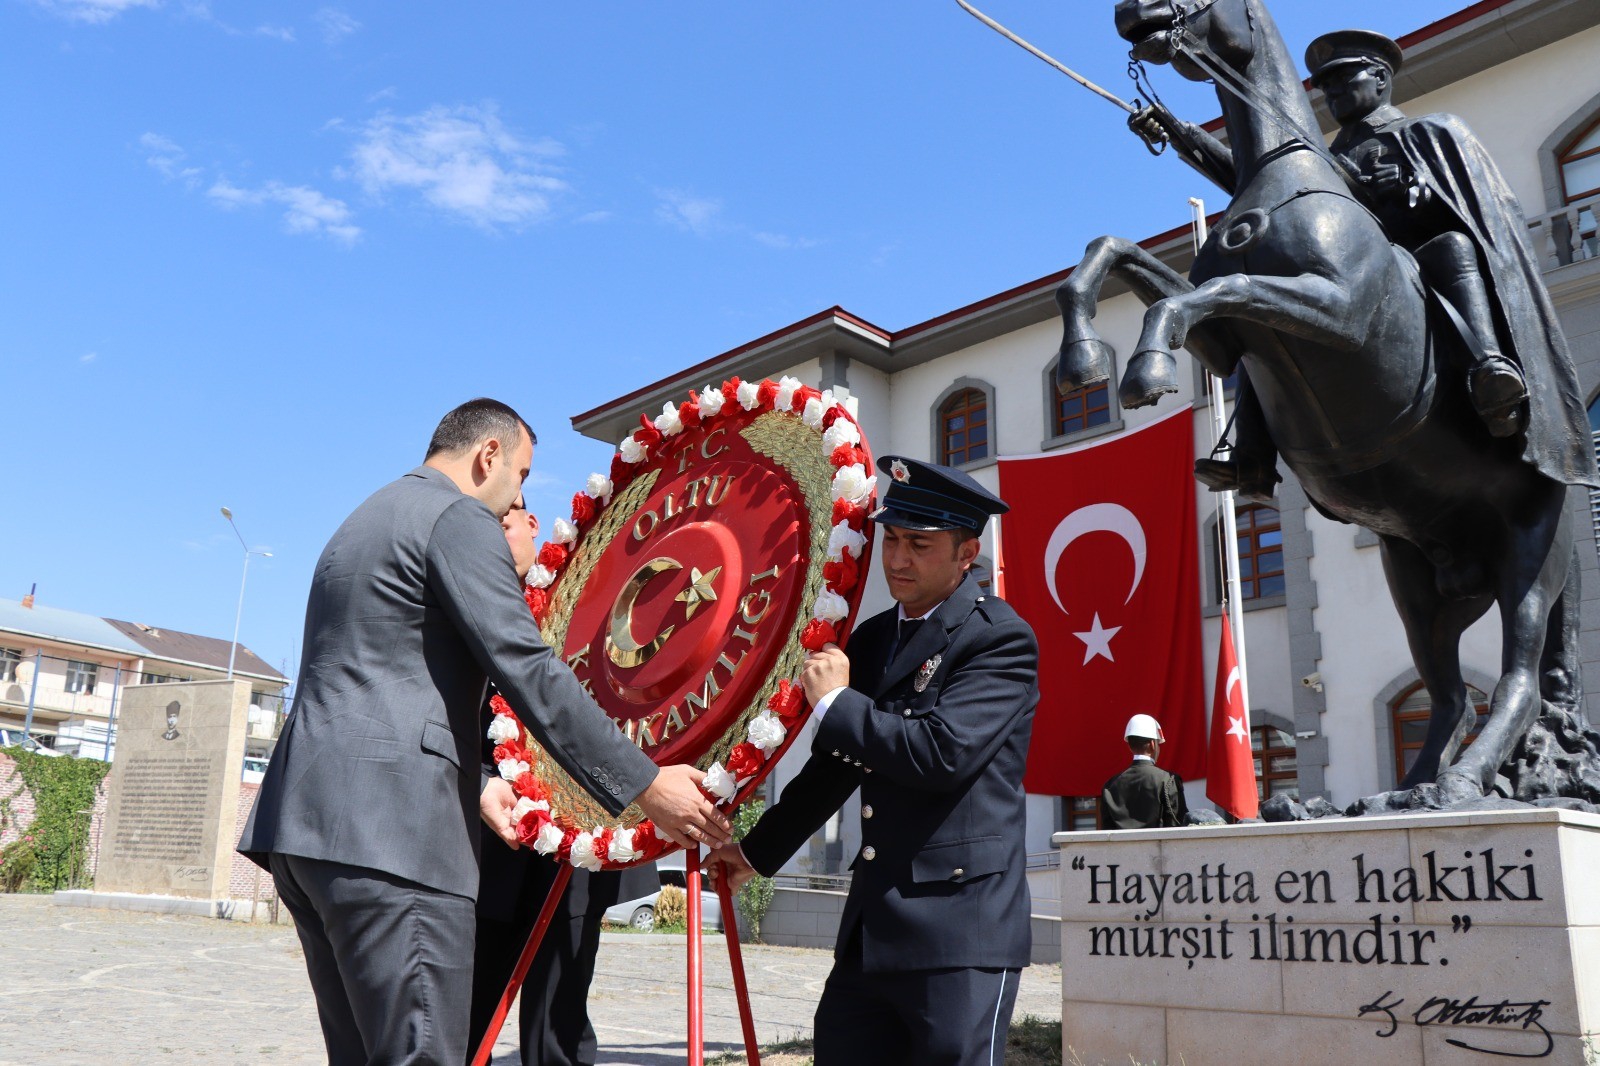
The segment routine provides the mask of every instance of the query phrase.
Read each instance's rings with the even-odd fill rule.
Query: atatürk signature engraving
[[[1554,1045],[1553,1037],[1540,1021],[1544,1008],[1551,1005],[1547,1000],[1481,1002],[1476,995],[1463,999],[1437,996],[1430,998],[1410,1015],[1416,1026],[1460,1026],[1464,1025],[1514,1027],[1527,1031],[1535,1030],[1544,1037],[1544,1049],[1533,1052],[1516,1052],[1480,1047],[1457,1038],[1447,1038],[1447,1043],[1464,1049],[1501,1057],[1540,1058],[1550,1056]],[[1398,1029],[1396,1010],[1404,1004],[1404,998],[1393,998],[1394,992],[1389,990],[1358,1010],[1358,1018],[1373,1014],[1385,1015],[1389,1029],[1376,1031],[1376,1035],[1383,1038],[1391,1037]]]

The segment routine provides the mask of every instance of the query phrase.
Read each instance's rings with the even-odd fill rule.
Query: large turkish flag
[[[1201,656],[1200,601],[1191,407],[1187,406],[1159,421],[1101,442],[1039,457],[999,460],[1000,494],[1012,507],[1001,523],[1003,575],[1001,593],[1033,627],[1041,645],[1040,695],[1024,783],[1028,793],[1097,797],[1104,783],[1131,762],[1122,731],[1131,714],[1148,713],[1160,720],[1167,738],[1160,764],[1189,780],[1205,776],[1207,745]]]

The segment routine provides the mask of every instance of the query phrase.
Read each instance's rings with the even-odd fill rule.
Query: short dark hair
[[[431,458],[440,454],[454,454],[475,446],[491,437],[514,442],[519,427],[527,432],[533,444],[537,444],[536,434],[524,419],[510,406],[500,401],[480,397],[464,403],[447,413],[439,423],[430,440],[425,458]]]
[[[1130,737],[1125,738],[1128,745],[1134,754],[1143,754],[1147,755],[1151,753],[1154,745],[1157,741],[1152,738]]]

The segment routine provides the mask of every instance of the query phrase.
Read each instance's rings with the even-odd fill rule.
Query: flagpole
[[[1229,614],[1237,663],[1240,675],[1239,689],[1248,729],[1250,704],[1243,617],[1235,501],[1233,491],[1216,492],[1217,526],[1223,561],[1224,608]],[[1214,440],[1221,441],[1227,428],[1227,398],[1222,379],[1209,372],[1205,376]],[[1196,255],[1209,237],[1204,200],[1199,198],[1189,198],[1193,218],[1194,244]]]

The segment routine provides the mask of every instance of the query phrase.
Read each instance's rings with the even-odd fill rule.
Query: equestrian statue
[[[1356,803],[1350,812],[1492,804],[1500,798],[1579,808],[1600,803],[1600,741],[1583,714],[1579,657],[1578,558],[1568,486],[1599,487],[1584,405],[1563,334],[1511,190],[1478,140],[1455,115],[1408,118],[1392,104],[1392,83],[1403,53],[1390,39],[1360,30],[1328,34],[1312,44],[1306,60],[1342,130],[1327,147],[1297,68],[1263,0],[1120,0],[1115,22],[1136,63],[1169,64],[1188,80],[1214,82],[1224,115],[1226,144],[1154,102],[1136,110],[1129,124],[1152,144],[1163,141],[1233,198],[1184,278],[1133,241],[1097,238],[1057,294],[1065,326],[1055,384],[1065,393],[1112,378],[1112,352],[1092,325],[1102,286],[1114,274],[1148,306],[1141,335],[1117,390],[1125,408],[1147,406],[1178,390],[1177,350],[1186,349],[1216,376],[1240,375],[1233,446],[1224,457],[1197,462],[1197,476],[1210,487],[1270,498],[1280,456],[1320,513],[1376,532],[1388,583],[1432,709],[1425,745],[1397,792]],[[1461,634],[1493,606],[1501,613],[1503,662],[1485,726],[1465,747],[1475,717],[1458,658]]]

